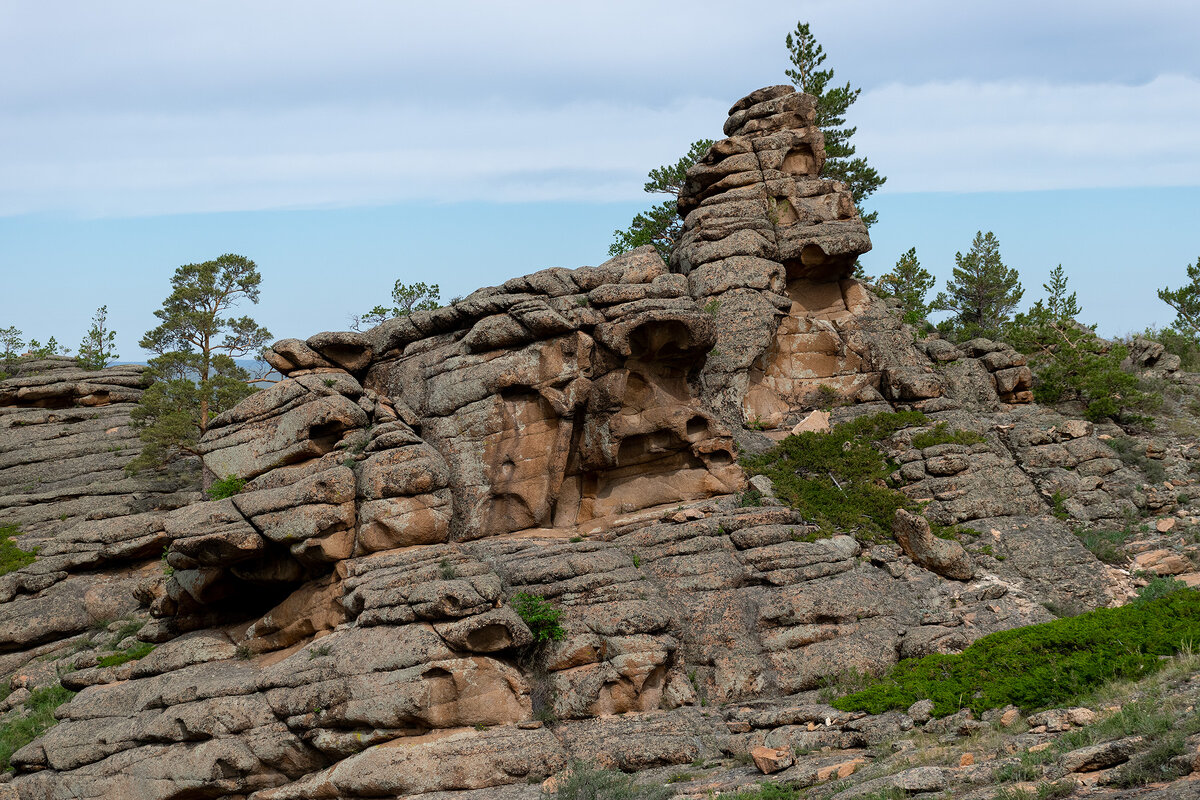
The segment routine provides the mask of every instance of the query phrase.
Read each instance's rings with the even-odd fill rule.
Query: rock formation
[[[76,421],[123,446],[105,477],[57,469],[46,490],[0,506],[40,549],[36,563],[3,577],[5,675],[47,655],[63,666],[62,685],[79,693],[57,711],[61,722],[13,756],[16,777],[0,791],[23,800],[74,797],[293,799],[398,796],[486,790],[461,797],[537,797],[536,784],[578,758],[631,771],[771,748],[855,747],[876,742],[899,723],[837,712],[815,691],[846,670],[880,671],[903,657],[954,651],[989,632],[1050,619],[1043,602],[1093,607],[1111,602],[1112,576],[1049,511],[1052,494],[1078,519],[1114,518],[1146,497],[1136,477],[1087,426],[1031,404],[1029,369],[1010,347],[986,341],[917,340],[895,310],[852,278],[855,259],[871,245],[845,186],[818,177],[825,153],[811,97],[771,86],[734,104],[722,140],[691,170],[679,202],[686,233],[669,267],[648,247],[591,268],[543,270],[374,328],[277,341],[268,359],[286,378],[214,419],[201,445],[208,470],[247,481],[233,497],[186,504],[123,482],[132,436],[117,401],[135,401],[140,374],[124,367],[83,376],[67,370],[0,383],[5,486],[21,482],[27,442],[52,440]],[[837,422],[907,408],[977,436],[977,443],[916,446],[911,428],[881,444],[898,465],[895,478],[934,523],[967,525],[979,534],[952,548],[919,526],[896,543],[859,542],[852,531],[816,531],[800,508],[740,506],[739,452],[764,450],[823,405]],[[142,658],[105,666],[82,642],[87,624],[130,612],[134,594],[153,618],[137,635],[159,647]],[[58,604],[54,586],[118,575],[126,601],[66,625],[36,627],[32,603]],[[563,639],[542,642],[510,603],[521,592],[545,598],[562,611]]]

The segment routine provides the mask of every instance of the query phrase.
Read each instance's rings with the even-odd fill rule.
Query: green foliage
[[[14,525],[0,526],[0,576],[15,571],[31,564],[35,561],[37,550],[27,551],[21,549],[9,538],[19,535],[19,529]]]
[[[858,99],[861,89],[852,87],[849,82],[843,85],[831,85],[834,75],[833,69],[820,69],[826,58],[823,48],[816,41],[807,23],[798,23],[794,32],[787,34],[785,41],[792,67],[785,72],[796,88],[817,98],[815,125],[823,131],[825,142],[826,160],[821,173],[823,177],[843,181],[848,185],[855,203],[861,214],[863,202],[886,181],[863,157],[855,157],[856,149],[851,142],[857,128],[846,127],[846,114],[850,106]],[[869,227],[877,220],[877,211],[862,215],[864,223]]]
[[[714,142],[708,138],[692,142],[687,153],[673,165],[666,165],[650,170],[644,188],[645,192],[671,195],[671,199],[653,206],[645,212],[636,215],[627,230],[614,230],[614,239],[609,249],[609,255],[615,256],[646,245],[653,245],[664,262],[669,262],[671,253],[675,249],[684,228],[677,207],[677,198],[683,187],[687,170],[705,156]]]
[[[1175,757],[1183,755],[1188,751],[1183,733],[1171,733],[1156,739],[1149,749],[1139,754],[1115,771],[1111,784],[1121,788],[1132,788],[1162,781],[1171,781],[1189,773],[1172,762]]]
[[[889,539],[896,509],[903,508],[919,514],[919,507],[904,495],[888,487],[886,482],[894,467],[874,445],[904,428],[925,423],[928,419],[920,412],[904,411],[865,417],[838,425],[829,433],[806,432],[789,436],[767,453],[742,459],[747,474],[763,474],[772,480],[776,497],[801,512],[824,531],[852,533],[862,541],[880,541]]]
[[[673,795],[673,791],[665,786],[653,785],[636,785],[633,776],[616,770],[601,769],[581,761],[574,761],[565,776],[558,781],[554,796],[555,800],[665,800]]]
[[[107,305],[102,305],[96,312],[92,319],[92,324],[79,345],[77,360],[82,369],[97,370],[107,367],[120,356],[115,352],[115,331],[107,329]]]
[[[565,631],[559,622],[563,612],[540,595],[521,592],[511,598],[510,605],[528,626],[534,637],[535,643],[540,644],[545,642],[561,640],[565,635]]]
[[[1169,577],[1156,577],[1147,584],[1139,589],[1133,605],[1140,607],[1159,599],[1169,596],[1188,589],[1187,584],[1177,579]]]
[[[1075,320],[1081,312],[1075,293],[1067,294],[1067,279],[1060,265],[1051,271],[1049,283],[1043,284],[1048,298],[1036,302],[1027,312],[1017,315],[1007,330],[1006,338],[1018,350],[1028,356],[1035,376],[1034,396],[1041,402],[1054,403],[1075,399],[1085,405],[1084,415],[1095,422],[1110,417],[1128,421],[1146,421],[1131,414],[1135,410],[1151,410],[1162,403],[1161,396],[1139,390],[1137,377],[1123,370],[1121,366],[1129,351],[1124,345],[1108,343],[1095,335],[1094,326],[1085,326]]]
[[[1200,335],[1200,257],[1195,264],[1186,267],[1189,283],[1177,289],[1163,288],[1158,290],[1158,297],[1173,308],[1177,315],[1173,326],[1176,330],[1188,335],[1195,341]]]
[[[20,356],[25,344],[22,331],[12,326],[5,328],[0,328],[0,361],[9,362]]]
[[[946,422],[939,422],[931,430],[915,435],[912,440],[912,446],[919,449],[944,444],[971,445],[986,442],[986,437],[974,432],[963,430],[950,431]]]
[[[1075,534],[1086,548],[1101,561],[1108,564],[1123,564],[1127,559],[1122,546],[1131,534],[1128,528],[1123,531],[1105,529],[1086,531],[1076,529]]]
[[[397,279],[393,287],[392,294],[393,306],[389,307],[378,305],[366,313],[352,318],[352,329],[357,330],[373,327],[391,318],[407,316],[416,311],[433,310],[441,307],[439,285],[421,282],[406,284]]]
[[[153,644],[143,642],[139,642],[131,647],[127,650],[99,658],[97,664],[101,667],[112,667],[143,658],[156,648]]]
[[[1165,664],[1163,659],[1200,640],[1200,592],[1184,589],[1159,598],[1114,609],[1102,608],[1069,618],[995,633],[979,639],[959,655],[938,654],[902,661],[872,687],[836,700],[833,705],[840,709],[879,713],[891,709],[903,709],[920,699],[928,698],[934,701],[934,716],[943,716],[968,707],[977,713],[1011,704],[1027,710],[1065,704],[1110,680],[1139,678],[1151,674]]]
[[[1166,478],[1166,471],[1161,461],[1149,458],[1145,453],[1145,447],[1132,437],[1115,437],[1104,441],[1125,465],[1143,472],[1149,482],[1153,484],[1161,484]]]
[[[926,301],[927,294],[934,287],[935,279],[932,274],[919,265],[915,247],[902,255],[891,272],[881,275],[877,282],[878,288],[899,300],[903,311],[903,318],[906,323],[915,325],[926,319],[932,309],[932,305]]]
[[[998,335],[1024,294],[1017,270],[1007,267],[1001,260],[998,240],[992,232],[978,231],[967,254],[956,252],[952,278],[947,282],[946,291],[939,293],[931,306],[933,310],[951,311],[954,316],[938,325],[939,329],[960,341],[980,336],[994,337]]]
[[[720,796],[721,800],[799,800],[802,796],[797,788],[790,786],[773,783],[764,783],[752,788],[738,790],[730,792],[722,792]]]
[[[1173,326],[1161,329],[1151,325],[1143,331],[1140,336],[1157,342],[1163,345],[1167,352],[1179,356],[1182,369],[1189,372],[1200,372],[1200,342],[1194,332],[1181,330]]]
[[[0,726],[0,769],[11,769],[10,763],[12,755],[18,750],[31,742],[55,724],[54,710],[72,698],[75,694],[58,684],[34,690],[24,704],[26,716],[12,719]]]
[[[250,374],[235,363],[235,358],[262,351],[272,335],[248,316],[236,318],[223,316],[242,300],[258,303],[261,277],[254,262],[240,255],[226,254],[212,261],[178,267],[171,280],[172,291],[155,314],[162,324],[145,334],[138,345],[157,356],[149,360],[149,373],[154,382],[143,394],[138,407],[131,413],[133,426],[139,430],[144,447],[142,454],[125,468],[131,473],[160,465],[184,453],[196,454],[196,445],[214,416],[232,407],[253,392]]]
[[[231,474],[222,479],[215,480],[207,491],[210,500],[219,500],[231,497],[241,492],[246,483],[246,480],[235,475]]]

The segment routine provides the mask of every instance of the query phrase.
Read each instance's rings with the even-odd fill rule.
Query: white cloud
[[[953,191],[1014,191],[1048,189],[1148,186],[1200,185],[1200,79],[1168,74],[1143,85],[951,82],[911,86],[897,84],[863,93],[854,109],[858,148],[889,178],[884,190],[896,192]]]
[[[137,2],[34,4],[0,1],[0,215],[53,210],[100,216],[463,200],[639,200],[646,169],[674,159],[697,137],[717,137],[728,105],[745,91],[783,80],[783,35],[803,13],[825,46],[839,79],[867,87],[851,114],[860,150],[889,178],[885,191],[960,191],[1200,183],[1194,142],[1200,141],[1200,57],[1188,38],[1200,22],[1200,9],[1170,0],[1147,0],[1135,9],[1117,0],[1014,0],[1001,6],[933,0],[823,0],[803,4],[766,0],[751,14],[736,14],[715,0],[574,4],[470,0],[443,6],[357,0],[332,5],[314,0],[218,1],[189,5]]]

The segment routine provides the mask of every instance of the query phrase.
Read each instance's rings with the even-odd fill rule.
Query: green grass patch
[[[920,449],[937,445],[950,444],[969,446],[974,444],[986,442],[986,437],[974,432],[963,430],[950,431],[946,422],[939,422],[931,430],[915,435],[912,440],[913,447]]]
[[[10,538],[19,535],[19,529],[14,525],[0,526],[0,576],[17,570],[34,562],[37,550],[27,551],[20,549]]]
[[[156,648],[153,644],[143,642],[139,642],[127,650],[99,658],[97,664],[101,667],[112,667],[143,658]]]
[[[33,691],[24,704],[26,715],[0,726],[0,768],[7,770],[11,769],[10,762],[12,755],[18,750],[31,742],[55,724],[54,710],[73,697],[75,693],[68,690],[58,684]]]
[[[1166,478],[1166,470],[1161,461],[1149,458],[1145,453],[1145,445],[1136,439],[1129,437],[1115,437],[1104,441],[1126,466],[1141,471],[1151,484],[1161,484]]]
[[[918,700],[928,698],[934,702],[934,715],[941,717],[967,707],[978,713],[1012,704],[1027,710],[1063,705],[1113,679],[1137,679],[1157,671],[1165,663],[1161,656],[1170,656],[1200,640],[1200,592],[1186,588],[1158,598],[1113,609],[1099,609],[1072,617],[984,636],[958,655],[938,654],[902,661],[871,687],[835,700],[832,705],[843,710],[860,710],[875,714],[894,709],[904,709]]]
[[[776,497],[802,513],[824,531],[852,533],[861,541],[884,541],[892,538],[892,522],[897,508],[920,514],[920,507],[904,495],[888,486],[888,478],[896,468],[875,445],[905,428],[926,423],[928,419],[918,411],[884,413],[840,424],[828,433],[806,432],[788,437],[764,454],[743,458],[742,465],[749,475],[762,474],[772,480]],[[946,529],[936,531],[947,536]]]

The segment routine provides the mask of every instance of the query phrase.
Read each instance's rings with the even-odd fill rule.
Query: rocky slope
[[[53,372],[0,383],[2,485],[14,486],[36,471],[56,477],[42,490],[1,506],[38,559],[4,577],[0,647],[12,689],[0,724],[30,713],[31,694],[58,686],[78,693],[57,708],[58,725],[11,756],[15,773],[0,797],[39,798],[532,797],[574,758],[633,772],[747,758],[756,745],[862,750],[913,722],[835,712],[822,691],[848,672],[879,671],[905,657],[958,650],[988,632],[1051,619],[1049,608],[1092,608],[1122,601],[1131,589],[1130,575],[1099,562],[1069,528],[1174,506],[1192,481],[1183,450],[1169,444],[1170,492],[1105,442],[1119,433],[1034,405],[1024,359],[1002,343],[919,340],[891,306],[850,277],[854,258],[871,246],[845,186],[817,177],[824,155],[811,97],[773,86],[739,100],[711,153],[691,171],[680,204],[687,232],[669,267],[648,247],[595,267],[544,270],[360,333],[324,333],[275,343],[268,359],[286,378],[214,420],[202,446],[212,473],[246,480],[243,491],[216,501],[127,483],[119,467],[133,455],[123,402],[135,401],[139,375],[123,368],[79,377],[58,361]],[[824,427],[827,407],[833,424],[893,410],[921,410],[929,419],[877,443],[898,464],[894,480],[938,524],[961,526],[958,542],[936,539],[915,519],[899,525],[895,542],[816,527],[804,512],[775,503],[760,478],[750,495],[738,456],[766,450],[794,428]],[[524,592],[561,610],[562,639],[538,642],[545,629],[514,610]],[[23,460],[53,461],[56,436],[81,449],[79,470]],[[971,431],[971,443],[920,444],[920,433]],[[87,425],[77,443],[66,433],[72,420]],[[92,451],[112,435],[112,459]]]

